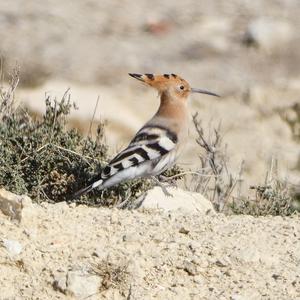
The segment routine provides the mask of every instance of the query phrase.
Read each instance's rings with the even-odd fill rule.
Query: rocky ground
[[[300,215],[288,218],[278,217],[225,216],[206,209],[195,211],[140,208],[132,211],[69,205],[65,203],[38,205],[23,197],[21,206],[13,209],[21,214],[11,214],[12,219],[0,212],[0,235],[1,239],[0,254],[0,273],[1,299],[171,299],[230,299],[234,300],[265,299],[300,299]],[[2,205],[4,197],[2,191]]]

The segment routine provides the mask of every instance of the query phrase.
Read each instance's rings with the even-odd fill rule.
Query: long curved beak
[[[191,92],[194,93],[200,93],[209,95],[217,97],[220,97],[220,95],[214,93],[206,90],[195,88],[191,88]]]

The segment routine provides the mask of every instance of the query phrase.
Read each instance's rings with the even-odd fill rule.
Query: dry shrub
[[[228,167],[228,163],[227,146],[223,145],[220,124],[216,129],[212,130],[206,135],[197,114],[193,116],[193,120],[198,136],[196,141],[204,152],[200,159],[200,167],[192,179],[192,185],[194,190],[201,193],[214,204],[217,211],[226,213],[247,214],[256,216],[267,215],[273,215],[288,216],[299,210],[296,194],[292,192],[292,186],[287,181],[283,181],[279,179],[276,160],[272,160],[270,169],[267,173],[264,184],[257,186],[250,186],[250,191],[248,195],[242,195],[242,188],[243,182],[242,178],[243,168],[243,162],[241,163],[240,170],[237,175],[233,175],[233,173]]]
[[[227,164],[228,162],[227,147],[223,145],[222,140],[221,129],[220,131],[221,126],[209,131],[208,135],[205,135],[201,122],[198,117],[198,113],[193,116],[193,122],[195,126],[198,136],[196,140],[197,143],[204,152],[199,158],[200,160],[200,165],[199,169],[192,179],[193,189],[202,194],[212,202],[217,211],[224,211],[227,207],[226,205],[235,188],[240,180],[240,176],[234,176],[229,170]]]
[[[264,216],[268,215],[281,216],[288,216],[294,213],[299,210],[296,198],[291,185],[285,180],[279,180],[277,169],[277,160],[272,160],[270,168],[267,173],[265,181],[263,185],[254,186],[250,186],[252,193],[246,197],[241,196],[237,198],[233,198],[231,206],[232,211],[237,214],[249,214],[255,216]]]
[[[129,281],[130,275],[128,269],[128,263],[126,262],[122,264],[117,264],[113,263],[106,259],[107,260],[103,260],[97,264],[93,265],[91,269],[91,273],[98,276],[102,278],[102,283],[100,287],[100,292],[110,289],[117,289],[124,295],[129,289]]]

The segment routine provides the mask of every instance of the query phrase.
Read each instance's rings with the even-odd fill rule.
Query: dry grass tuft
[[[128,262],[121,265],[115,264],[107,260],[103,260],[97,264],[92,266],[91,271],[92,274],[102,277],[102,283],[100,288],[100,292],[110,289],[117,289],[124,295],[129,289],[129,279],[130,275],[128,271]]]

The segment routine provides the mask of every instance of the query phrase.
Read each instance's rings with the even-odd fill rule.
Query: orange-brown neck
[[[171,98],[171,97],[168,93],[164,92],[161,95],[161,101],[160,106],[157,113],[158,114],[163,117],[174,119],[186,119],[187,115],[187,99],[185,99]]]

